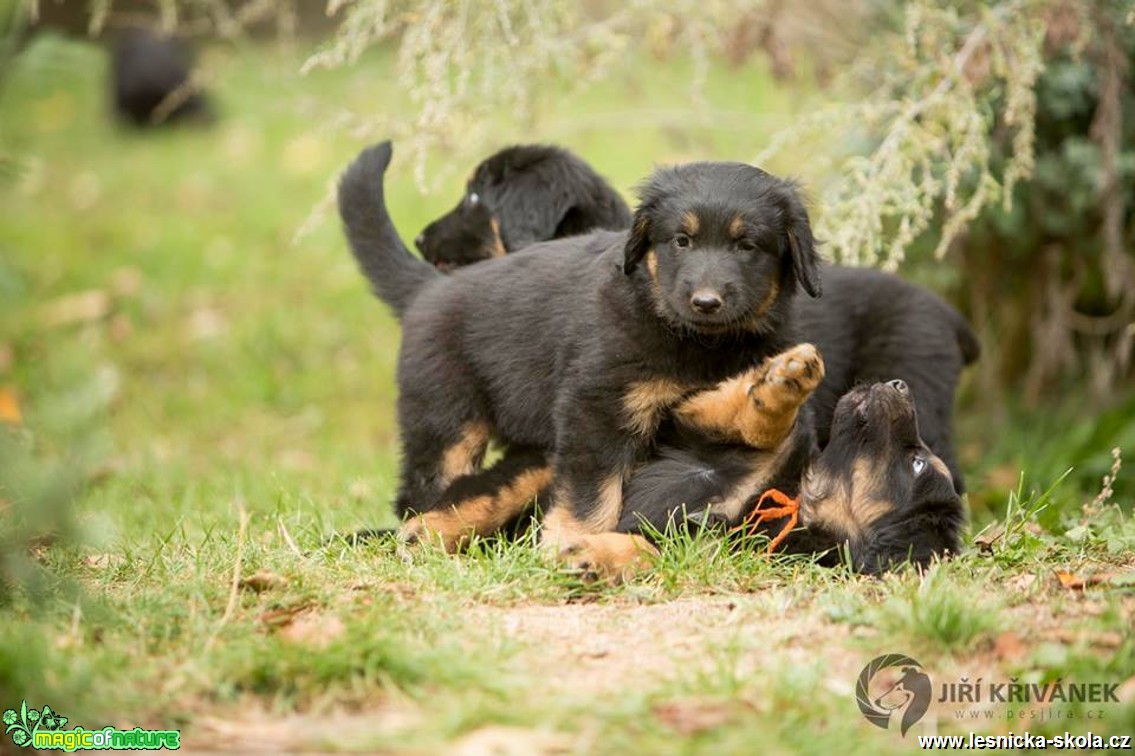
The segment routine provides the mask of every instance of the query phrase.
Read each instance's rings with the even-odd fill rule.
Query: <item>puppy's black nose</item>
[[[711,314],[720,309],[723,303],[719,294],[711,290],[699,289],[692,294],[690,301],[692,307],[700,313],[707,314]]]
[[[901,394],[907,394],[909,391],[907,384],[901,379],[895,379],[888,382],[887,385],[896,390]]]
[[[423,251],[423,246],[425,242],[425,236],[424,232],[417,236],[414,240],[415,245],[419,251]]]

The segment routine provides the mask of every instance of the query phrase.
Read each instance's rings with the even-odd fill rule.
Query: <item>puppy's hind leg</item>
[[[548,488],[553,476],[544,451],[528,447],[517,447],[508,450],[503,458],[489,470],[460,476],[449,485],[434,508],[408,520],[399,531],[402,539],[409,542],[428,541],[439,542],[448,552],[454,552],[466,545],[471,537],[492,535],[524,513],[538,496]]]

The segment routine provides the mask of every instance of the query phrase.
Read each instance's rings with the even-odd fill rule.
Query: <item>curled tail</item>
[[[399,237],[385,207],[383,178],[391,159],[392,151],[391,142],[385,141],[363,150],[341,177],[338,189],[339,210],[352,251],[362,272],[369,281],[375,294],[390,306],[396,315],[400,317],[423,286],[440,275],[432,266],[412,254]]]

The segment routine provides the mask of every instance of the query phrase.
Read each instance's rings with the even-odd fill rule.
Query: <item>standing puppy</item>
[[[403,464],[397,513],[415,516],[403,527],[406,537],[435,536],[452,550],[471,533],[492,533],[529,503],[532,486],[520,482],[555,477],[553,503],[541,538],[555,546],[572,546],[570,560],[597,561],[601,570],[621,568],[589,553],[590,535],[613,532],[621,514],[624,480],[650,451],[658,425],[669,410],[689,394],[740,373],[791,344],[792,301],[798,285],[812,296],[819,296],[818,261],[806,213],[793,185],[743,163],[696,163],[658,170],[645,185],[629,233],[600,232],[546,243],[443,276],[404,248],[385,209],[381,179],[392,155],[389,142],[364,151],[341,178],[338,202],[353,252],[378,295],[402,317],[403,335],[398,371]],[[505,445],[505,456],[492,471],[479,469],[490,437]],[[518,462],[551,451],[552,471],[526,467]],[[448,490],[475,490],[477,495],[455,501]],[[499,484],[500,469],[509,468],[512,484]]]
[[[444,271],[516,251],[533,243],[571,236],[599,229],[622,230],[630,226],[631,214],[621,196],[583,160],[565,149],[548,145],[518,145],[501,150],[479,164],[467,184],[465,193],[455,208],[428,225],[415,240],[415,244],[426,260]]]

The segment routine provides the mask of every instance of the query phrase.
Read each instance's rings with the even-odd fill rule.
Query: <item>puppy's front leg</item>
[[[776,449],[791,433],[801,407],[825,376],[824,364],[817,349],[812,344],[801,344],[768,358],[760,365],[711,389],[693,395],[675,408],[674,416],[680,423],[726,442],[744,444],[758,450]]]
[[[555,485],[554,504],[543,525],[541,541],[560,561],[588,576],[612,582],[624,580],[646,565],[656,549],[640,536],[613,533],[622,513],[623,485],[631,470],[647,449],[656,427],[656,422],[647,427],[640,416],[632,417],[626,413],[627,399],[619,409],[600,403],[591,405],[572,396],[558,407],[556,452],[554,465]]]

